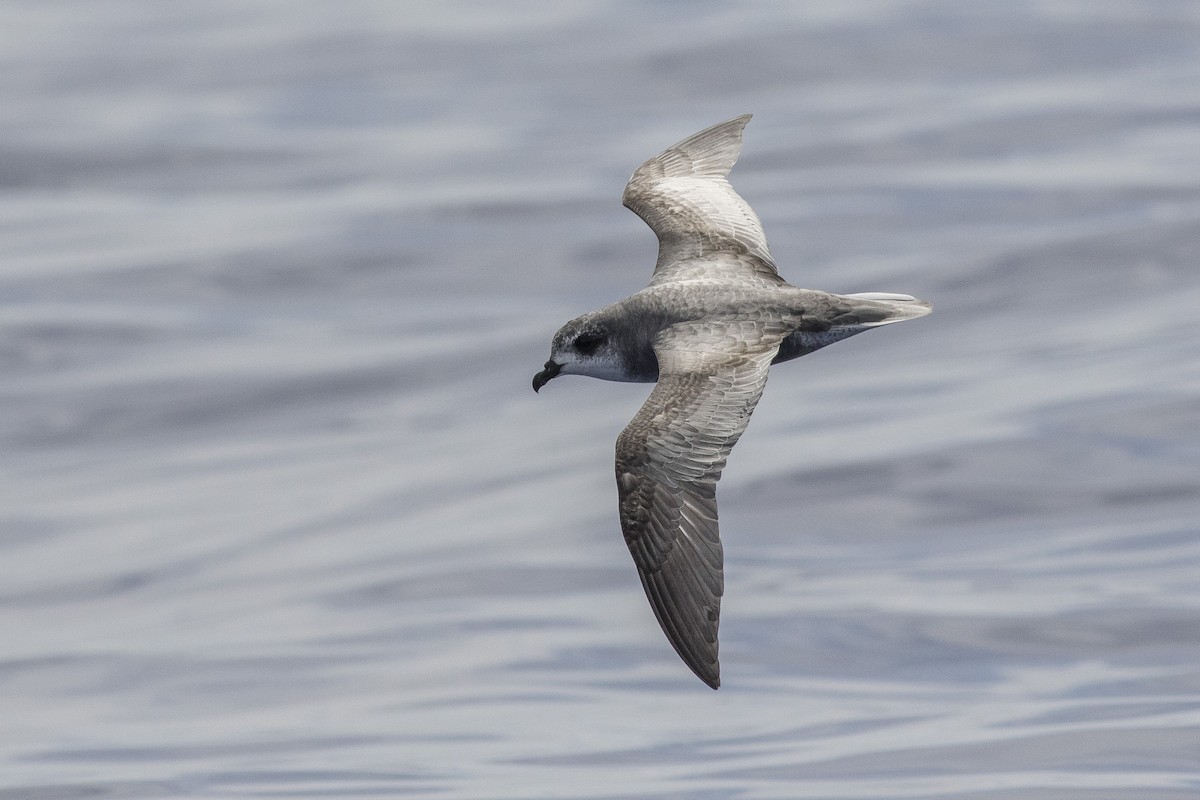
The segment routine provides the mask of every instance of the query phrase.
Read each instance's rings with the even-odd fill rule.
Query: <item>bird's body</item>
[[[905,294],[840,295],[794,287],[778,276],[757,216],[724,179],[739,152],[747,115],[703,130],[642,165],[628,182],[623,201],[659,235],[659,259],[650,285],[628,298],[570,321],[554,335],[551,358],[534,380],[535,391],[558,374],[581,374],[608,380],[657,383],[646,402],[617,440],[616,468],[621,526],[655,616],[679,655],[706,684],[718,688],[717,631],[723,584],[723,556],[718,531],[715,489],[729,452],[744,430],[764,386],[770,364],[793,359],[869,328],[926,315],[931,306]]]

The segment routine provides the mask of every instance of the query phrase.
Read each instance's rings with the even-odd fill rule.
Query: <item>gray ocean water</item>
[[[0,798],[588,798],[1183,800],[1200,796],[1200,8],[1193,0],[681,2],[148,2],[8,0],[0,15]],[[648,388],[568,377],[535,396],[529,385],[562,321],[641,288],[654,262],[654,236],[618,202],[626,177],[644,159],[703,126],[754,111],[733,183],[760,213],[785,278],[831,292],[904,291],[933,301],[933,316],[858,337],[777,369],[720,486],[727,569],[720,692],[705,689],[675,656],[653,621],[617,526],[611,448]]]

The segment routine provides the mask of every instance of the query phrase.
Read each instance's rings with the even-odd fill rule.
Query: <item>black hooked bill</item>
[[[548,360],[544,366],[543,370],[534,376],[532,383],[534,391],[538,392],[542,386],[543,386],[560,373],[563,365],[557,363],[552,360]]]

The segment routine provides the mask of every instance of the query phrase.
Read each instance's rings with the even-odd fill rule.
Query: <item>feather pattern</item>
[[[735,191],[726,177],[740,154],[743,129],[752,116],[748,114],[710,127],[684,140],[639,167],[631,177],[623,193],[623,203],[645,221],[659,238],[659,252],[653,282],[683,279],[704,270],[706,262],[726,274],[738,274],[759,280],[780,281],[760,220],[747,202]]]
[[[654,348],[660,363],[660,377],[648,400],[617,440],[616,469],[622,530],[650,604],[666,636],[685,663],[710,687],[719,687],[718,632],[720,601],[723,591],[723,552],[719,536],[716,487],[729,453],[744,431],[764,387],[770,363],[785,332],[781,325],[768,330],[746,323],[680,323],[661,333]],[[756,333],[749,341],[744,334],[750,328]]]

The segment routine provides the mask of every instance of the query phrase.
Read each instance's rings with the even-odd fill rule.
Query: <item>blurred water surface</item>
[[[85,797],[794,798],[904,798],[1180,800],[1200,796],[1200,12],[1192,0],[745,3],[525,2],[11,2],[0,6],[0,772],[2,800]],[[702,126],[754,111],[734,183],[759,211],[786,278],[830,291],[905,291],[934,301],[933,317],[859,337],[778,369],[721,485],[727,568],[722,691],[704,689],[670,651],[648,610],[617,527],[611,446],[647,388],[568,378],[535,397],[528,384],[562,321],[642,287],[653,263],[654,237],[618,203],[627,174],[645,158]]]

